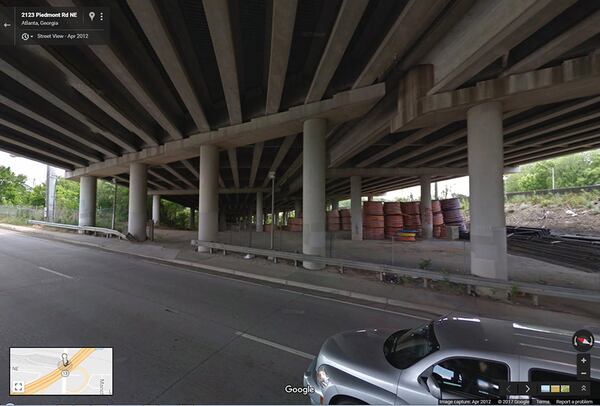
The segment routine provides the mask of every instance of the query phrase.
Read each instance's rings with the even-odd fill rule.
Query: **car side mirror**
[[[427,378],[426,383],[428,389],[432,396],[433,396],[438,399],[441,399],[441,389],[440,384],[436,377],[434,373]]]

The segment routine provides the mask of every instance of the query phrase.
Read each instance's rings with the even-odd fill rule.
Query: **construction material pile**
[[[383,240],[385,237],[384,227],[385,227],[383,206],[382,202],[367,201],[363,203],[363,239],[370,240]]]
[[[340,231],[340,214],[338,210],[331,210],[326,213],[326,227],[327,231],[333,231],[331,232]]]
[[[404,229],[409,230],[415,230],[418,236],[422,233],[422,229],[420,209],[420,202],[417,201],[413,202],[401,202],[401,209],[404,216]]]
[[[589,272],[598,272],[600,260],[600,238],[588,236],[559,235],[555,235],[548,229],[525,227],[515,227],[507,226],[507,238],[508,252],[538,259],[548,262]]]
[[[462,232],[466,232],[466,228],[460,200],[457,198],[452,198],[448,199],[444,199],[440,200],[440,202],[443,218],[443,222],[445,226],[458,226],[461,233]]]
[[[343,209],[339,211],[340,213],[340,226],[342,231],[351,231],[352,227],[351,220],[351,211],[348,209]]]
[[[297,232],[301,232],[303,229],[303,221],[301,217],[293,217],[295,218],[290,218],[288,219],[288,223],[286,229],[288,231]]]
[[[386,239],[390,239],[396,236],[397,233],[404,228],[404,224],[403,215],[401,208],[401,204],[398,202],[387,202],[383,204],[384,222],[384,233]]]
[[[434,238],[446,238],[447,234],[446,233],[446,229],[444,223],[444,219],[440,201],[438,200],[432,200],[432,213],[433,235]]]

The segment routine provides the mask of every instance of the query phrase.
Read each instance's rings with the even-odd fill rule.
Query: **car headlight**
[[[316,376],[316,381],[321,387],[321,388],[325,389],[329,386],[330,382],[330,381],[329,377],[324,366],[322,365],[317,369]]]

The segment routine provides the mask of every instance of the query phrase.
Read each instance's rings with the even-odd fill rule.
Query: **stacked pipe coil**
[[[383,206],[384,216],[384,233],[386,239],[391,239],[395,237],[399,231],[403,229],[404,223],[402,214],[401,205],[399,202],[386,202]]]
[[[384,211],[382,202],[366,201],[363,205],[363,239],[372,240],[381,240],[385,238],[384,227]]]
[[[327,231],[339,231],[340,229],[340,215],[338,210],[332,210],[327,212],[326,219]]]
[[[446,199],[440,200],[441,207],[443,215],[444,223],[447,226],[458,226],[460,231],[466,232],[466,229],[460,201],[458,198],[452,198],[450,199]]]
[[[419,235],[422,231],[421,225],[420,208],[420,202],[401,202],[401,208],[404,218],[404,228],[407,230],[415,230]]]
[[[300,217],[298,218],[289,218],[288,221],[287,229],[288,231],[297,232],[301,232],[303,228],[302,224],[303,224],[302,218]]]
[[[442,229],[444,226],[444,220],[440,200],[432,200],[432,210],[433,216],[432,220],[433,224],[433,238],[442,238]],[[444,232],[445,234],[445,227]]]
[[[351,211],[348,209],[343,209],[339,211],[340,213],[340,224],[341,230],[346,231],[351,231]]]

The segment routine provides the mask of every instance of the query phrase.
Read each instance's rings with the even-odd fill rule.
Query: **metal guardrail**
[[[523,282],[505,281],[482,278],[471,275],[450,275],[432,271],[410,268],[338,258],[322,257],[297,253],[232,245],[221,243],[192,240],[191,245],[207,247],[211,251],[216,250],[221,251],[225,254],[229,251],[273,258],[275,262],[279,259],[293,260],[295,265],[303,261],[309,261],[339,267],[342,273],[345,267],[379,273],[381,281],[384,273],[423,279],[425,288],[430,281],[443,281],[467,286],[469,293],[473,287],[484,287],[509,292],[516,288],[520,292],[532,295],[536,306],[538,301],[538,296],[544,296],[579,300],[593,302],[600,302],[600,291],[587,290],[552,286]]]
[[[28,220],[28,223],[38,225],[56,228],[68,229],[71,230],[84,231],[103,234],[110,236],[114,236],[123,239],[127,239],[126,235],[116,230],[111,229],[107,228],[88,226],[80,226],[67,224],[57,223],[42,221],[32,220]]]

